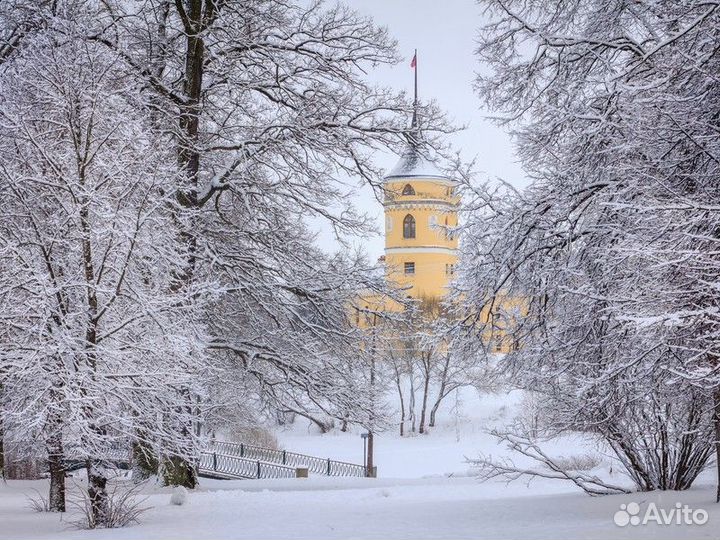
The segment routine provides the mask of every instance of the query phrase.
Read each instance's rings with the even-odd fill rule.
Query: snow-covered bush
[[[120,528],[139,523],[140,517],[151,508],[143,505],[148,498],[141,495],[144,484],[131,485],[121,482],[113,482],[107,493],[102,515],[98,515],[93,501],[87,490],[81,488],[72,491],[69,499],[71,515],[69,522],[75,527],[79,529],[112,528]]]
[[[27,496],[27,499],[29,508],[36,512],[48,512],[53,511],[50,504],[49,498],[45,496],[36,490],[34,490],[34,495]]]
[[[567,456],[560,456],[554,460],[560,468],[569,471],[589,471],[599,466],[603,461],[602,457],[597,454],[591,453],[584,453]]]
[[[547,401],[543,399],[543,395],[535,392],[528,391],[523,393],[522,399],[520,403],[518,415],[516,421],[522,432],[527,433],[536,438],[547,431],[548,421],[546,412],[550,405]]]
[[[279,444],[277,438],[269,429],[258,426],[242,429],[234,429],[229,432],[231,442],[232,441],[248,444],[274,449],[279,449]]]

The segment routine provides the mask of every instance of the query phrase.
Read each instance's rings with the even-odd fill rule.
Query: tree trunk
[[[447,378],[450,362],[450,355],[448,352],[445,357],[445,361],[440,380],[440,387],[438,392],[438,396],[431,410],[430,415],[429,427],[435,427],[436,423],[436,414],[442,401],[446,396],[447,382]]]
[[[366,473],[369,477],[373,475],[374,463],[374,435],[372,431],[369,431],[367,441],[367,454]]]
[[[60,435],[53,435],[47,442],[48,464],[50,481],[49,494],[49,510],[53,512],[66,512],[66,500],[64,451]]]
[[[109,520],[108,509],[107,478],[105,469],[100,461],[92,459],[87,459],[88,492],[91,508],[91,516],[92,522],[88,524],[89,528],[103,527],[107,525]]]
[[[441,401],[444,396],[440,395],[435,402],[430,412],[429,418],[429,422],[428,427],[435,427],[436,423],[436,414],[439,408]]]
[[[720,503],[720,387],[716,387],[713,393],[714,407],[714,414],[713,418],[715,435],[715,440],[714,442],[716,458],[717,478],[716,503]]]
[[[93,255],[92,232],[92,224],[89,211],[90,205],[86,196],[81,196],[80,221],[82,233],[83,264],[86,290],[86,299],[88,320],[85,331],[86,363],[94,380],[98,370],[98,356],[97,351],[99,318],[98,313],[98,307],[99,303],[95,286],[97,282]],[[100,460],[89,457],[86,461],[86,467],[88,479],[88,492],[91,508],[88,525],[89,528],[104,527],[108,522],[108,504],[106,487],[107,481],[105,470]],[[96,410],[90,405],[85,405],[83,409],[83,414],[88,424],[90,430],[98,440],[102,440],[106,434],[104,428],[97,425]],[[80,175],[80,183],[83,187],[86,182],[85,167],[87,156],[78,154],[78,161],[83,164]],[[84,448],[90,448],[86,441]],[[81,389],[81,395],[85,395],[85,391]],[[80,134],[76,136],[80,140]]]
[[[132,481],[136,484],[144,481],[158,473],[159,466],[157,458],[148,443],[138,442],[133,443],[132,470]]]
[[[186,459],[179,456],[171,456],[165,460],[163,467],[163,483],[167,486],[182,486],[189,489],[194,489],[197,485],[198,481],[196,471],[190,462]]]
[[[400,403],[400,410],[401,414],[400,423],[400,437],[404,436],[404,427],[406,415],[405,414],[405,410],[404,397],[402,389],[401,379],[400,375],[396,372],[396,382]]]
[[[415,390],[414,379],[411,371],[410,378],[410,395],[408,407],[408,413],[409,419],[411,423],[411,432],[415,434],[416,428],[415,401]]]
[[[430,372],[429,365],[424,374],[424,380],[423,395],[421,411],[419,427],[419,433],[425,433],[425,423],[429,390],[430,378]],[[429,357],[428,360],[429,363]]]
[[[180,208],[195,210],[205,203],[199,199],[200,152],[198,145],[204,67],[205,49],[203,34],[216,15],[214,2],[203,2],[203,0],[189,0],[183,3],[176,2],[178,13],[186,30],[185,41],[185,62],[183,91],[188,101],[180,107],[179,126],[182,136],[178,149],[178,160],[187,180],[187,184],[176,191]],[[187,263],[184,273],[175,277],[172,288],[177,291],[190,285],[195,276],[197,253],[197,240],[192,218],[190,226],[180,231],[180,242],[187,247]],[[195,470],[191,463],[179,456],[173,456],[164,465],[164,478],[166,485],[177,485],[192,489],[198,484]]]
[[[0,417],[0,478],[5,479],[5,464],[4,443],[4,432],[2,420]]]

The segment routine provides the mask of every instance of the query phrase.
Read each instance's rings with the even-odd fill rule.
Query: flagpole
[[[414,73],[414,104],[416,111],[417,109],[418,99],[418,95],[417,72],[417,49],[415,49],[414,56],[415,60]]]
[[[414,93],[413,112],[411,126],[414,130],[418,130],[418,95],[417,72],[417,48],[415,50],[411,66],[414,70]]]

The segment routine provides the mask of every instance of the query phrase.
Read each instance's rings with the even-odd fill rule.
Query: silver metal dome
[[[397,163],[389,173],[385,177],[386,180],[397,178],[438,178],[448,180],[449,178],[443,174],[433,162],[423,156],[418,149],[417,145],[409,144]]]

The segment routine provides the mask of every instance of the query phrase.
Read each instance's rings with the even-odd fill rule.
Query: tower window
[[[414,189],[410,184],[406,184],[403,188],[402,193],[402,195],[414,195],[416,194]]]
[[[412,239],[416,238],[416,223],[415,218],[409,214],[404,217],[403,223],[403,238],[408,239]]]
[[[405,262],[404,265],[404,273],[407,274],[415,274],[415,263],[413,262]]]
[[[450,241],[454,239],[454,232],[450,227],[448,217],[445,217],[445,238]]]

